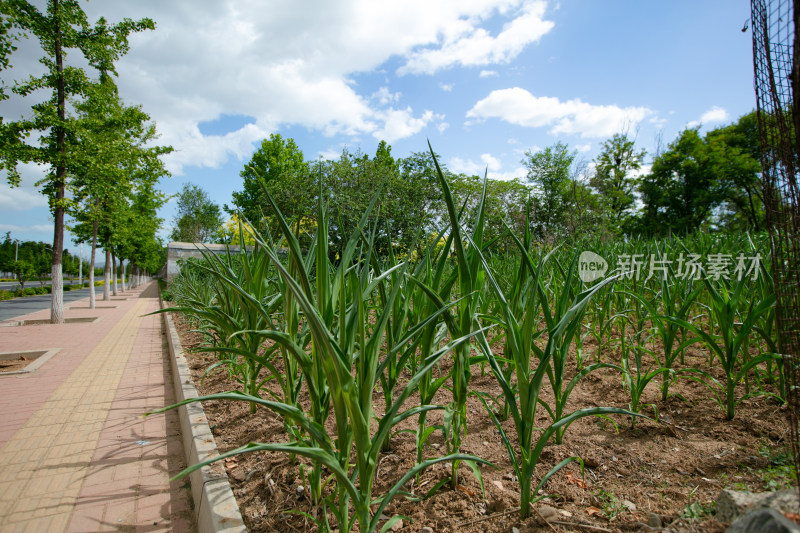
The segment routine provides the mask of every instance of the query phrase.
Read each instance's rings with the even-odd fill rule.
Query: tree
[[[262,188],[262,181],[284,216],[291,222],[296,222],[304,217],[313,217],[316,203],[316,186],[302,152],[291,138],[283,139],[280,134],[271,134],[269,138],[264,140],[240,173],[243,180],[243,190],[232,193],[234,209],[225,207],[230,214],[239,209],[246,220],[259,228],[268,227],[273,230],[277,229],[273,212]]]
[[[726,177],[729,181],[726,197],[721,214],[721,223],[730,229],[753,230],[758,231],[765,226],[765,214],[761,184],[761,160],[762,156],[756,111],[753,111],[742,116],[733,124],[709,131],[706,136],[707,143],[722,142],[730,149]]]
[[[26,0],[8,0],[0,4],[0,10],[16,29],[37,39],[44,53],[40,61],[46,68],[45,74],[16,83],[12,91],[22,96],[29,96],[42,89],[49,91],[49,97],[43,102],[32,106],[32,117],[5,126],[2,138],[2,166],[7,169],[9,182],[13,185],[19,185],[18,162],[35,162],[50,166],[50,171],[44,181],[43,192],[48,197],[54,220],[54,235],[52,249],[52,278],[51,323],[63,323],[63,293],[62,260],[67,177],[72,162],[67,151],[67,136],[72,130],[73,122],[67,119],[67,101],[70,96],[81,98],[90,84],[90,78],[81,67],[65,64],[64,58],[68,51],[75,50],[89,66],[103,72],[114,72],[113,63],[129,50],[128,37],[130,33],[155,28],[151,19],[133,21],[126,19],[118,24],[109,25],[102,17],[94,26],[90,25],[77,0],[48,0],[46,11],[42,12]],[[35,131],[42,132],[38,142],[25,143],[26,136]]]
[[[174,241],[202,243],[210,243],[220,240],[220,234],[219,230],[223,223],[220,207],[212,201],[206,192],[200,187],[186,182],[177,198],[177,215],[174,220],[174,226],[170,238]]]
[[[603,209],[607,219],[607,227],[614,233],[619,234],[629,218],[633,215],[638,181],[634,173],[640,169],[646,154],[645,150],[637,151],[635,147],[635,141],[628,138],[627,133],[618,133],[604,142],[601,152],[595,160],[595,171],[590,181],[590,185],[600,196]]]
[[[242,221],[237,214],[233,214],[230,220],[224,223],[219,229],[219,233],[221,237],[221,243],[233,245],[242,245],[242,236],[246,247],[255,245],[255,239],[252,234],[253,228],[247,223]]]
[[[569,202],[569,196],[571,189],[571,168],[577,154],[576,150],[571,152],[566,144],[560,142],[537,152],[527,151],[522,163],[528,170],[527,179],[533,186],[536,195],[534,199],[534,219],[541,236],[556,236],[563,233],[565,212]]]
[[[35,275],[35,269],[33,264],[26,260],[18,260],[11,263],[12,270],[20,284],[20,289],[24,290],[24,284]]]
[[[506,227],[511,228],[518,237],[524,234],[528,220],[528,210],[531,193],[531,188],[518,179],[510,180],[494,180],[488,179],[486,184],[484,241],[490,241],[501,236],[492,249],[504,252],[516,253],[517,249],[513,238],[506,233]],[[454,199],[458,206],[465,206],[464,213],[470,213],[476,212],[484,184],[484,178],[476,175],[470,176],[459,174],[448,178],[449,183]]]
[[[0,10],[1,19],[0,20],[0,71],[6,70],[9,66],[10,62],[9,57],[16,49],[14,43],[17,37],[13,32],[13,24],[10,19],[6,19],[5,12]],[[4,100],[8,98],[6,91],[5,80],[0,79],[0,101]],[[2,117],[0,117],[0,127],[2,124]]]
[[[422,252],[426,244],[426,236],[437,229],[436,225],[447,218],[447,214],[431,151],[415,152],[397,161],[399,175],[393,182],[391,189],[396,191],[396,196],[400,198],[398,218],[398,229],[403,247],[409,250],[415,248],[418,253]],[[440,162],[442,172],[450,181],[454,175]],[[437,160],[441,162],[442,158],[437,154]]]
[[[680,133],[677,139],[671,143],[666,151],[655,158],[651,172],[643,178],[640,187],[644,206],[638,225],[641,232],[652,235],[663,235],[669,233],[687,234],[712,221],[712,217],[727,202],[737,199],[746,213],[747,208],[741,200],[743,193],[741,187],[754,179],[759,169],[757,161],[737,146],[728,144],[725,134],[707,135],[704,139],[699,135],[698,128],[689,128]]]
[[[155,124],[150,121],[150,117],[137,106],[127,106],[120,100],[116,86],[109,75],[102,72],[99,81],[90,85],[85,99],[73,103],[77,114],[69,145],[73,161],[70,187],[73,197],[69,212],[76,222],[71,228],[77,242],[91,242],[91,264],[94,264],[98,241],[114,259],[119,253],[121,260],[130,248],[127,243],[133,233],[141,230],[130,213],[132,196],[137,187],[142,187],[146,183],[155,183],[163,176],[168,175],[159,156],[171,152],[171,147],[153,145],[157,136]],[[95,306],[93,269],[90,273],[90,309]],[[109,299],[108,287],[104,286],[104,298]]]

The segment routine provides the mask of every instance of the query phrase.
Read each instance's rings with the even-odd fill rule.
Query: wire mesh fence
[[[800,10],[793,0],[751,0],[751,15],[755,85],[762,154],[762,183],[771,243],[773,276],[777,300],[776,312],[779,335],[779,348],[785,357],[786,375],[790,383],[789,394],[791,441],[796,471],[800,471],[800,435],[798,431],[798,414],[800,410],[800,370],[800,248],[800,192],[798,188],[798,147],[800,143],[800,110],[794,104],[800,100],[800,42],[797,38],[797,26]]]

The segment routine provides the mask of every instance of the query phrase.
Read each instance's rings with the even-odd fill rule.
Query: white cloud
[[[499,75],[497,71],[491,70],[481,70],[478,76],[482,78],[495,77]]]
[[[578,145],[574,148],[580,153],[583,153],[591,151],[592,147],[593,146],[589,143],[586,144]]]
[[[225,163],[231,155],[241,160],[249,156],[252,151],[253,144],[268,136],[270,132],[253,124],[248,124],[240,129],[222,136],[214,135],[202,135],[196,126],[192,132],[187,132],[183,137],[183,141],[175,151],[164,157],[166,169],[177,175],[183,174],[183,166],[204,166],[216,168]]]
[[[646,107],[633,107],[621,108],[616,105],[594,105],[575,99],[562,102],[557,97],[538,97],[519,87],[493,91],[485,98],[476,103],[467,113],[466,117],[481,120],[489,118],[498,118],[510,123],[530,128],[549,127],[552,134],[568,134],[579,135],[584,138],[609,137],[618,131],[625,124],[635,124],[654,113]]]
[[[406,71],[432,71],[454,65],[483,65],[510,61],[525,47],[549,31],[553,23],[543,20],[546,5],[543,0],[392,0],[377,2],[370,0],[315,1],[301,10],[293,0],[274,0],[266,10],[259,0],[137,0],[106,0],[85,5],[90,21],[104,15],[110,21],[151,15],[158,30],[132,35],[130,53],[118,62],[120,92],[124,100],[141,105],[157,123],[162,136],[159,142],[173,146],[177,152],[168,158],[170,169],[179,174],[185,165],[214,166],[253,149],[255,140],[286,125],[297,125],[331,135],[410,135],[428,119],[402,120],[406,127],[397,127],[399,94],[384,88],[373,94],[358,87],[358,74],[377,72],[385,62],[396,57]],[[223,114],[255,117],[255,124],[220,139],[200,134],[197,124],[215,119]],[[15,66],[36,68],[36,55],[15,58]],[[506,21],[500,32],[491,36],[486,26]]]
[[[338,160],[342,153],[341,148],[339,150],[332,148],[326,150],[318,152],[318,157],[323,160]]]
[[[500,160],[487,153],[488,154],[481,154],[481,159],[488,169],[490,171],[495,171],[499,170],[502,166]]]
[[[494,180],[507,181],[511,180],[516,179],[524,180],[527,174],[527,170],[523,167],[520,166],[510,171],[502,172],[489,172],[489,178]]]
[[[438,47],[422,49],[411,53],[406,64],[398,70],[398,74],[432,74],[440,70],[457,65],[471,67],[507,63],[516,57],[527,45],[538,41],[554,27],[554,23],[543,19],[547,6],[544,1],[537,0],[523,3],[512,20],[504,25],[502,31],[494,37],[487,30],[467,21],[451,35],[444,35]]]
[[[687,123],[687,127],[692,128],[702,125],[716,123],[721,123],[727,121],[729,118],[729,113],[725,109],[718,106],[714,106],[702,115],[699,120]]]
[[[46,199],[43,195],[36,191],[21,187],[13,188],[9,187],[4,181],[0,185],[0,210],[7,211],[23,211],[38,207],[46,207],[48,204]]]
[[[7,177],[5,172],[0,173],[0,210],[7,211],[21,211],[48,206],[48,201],[35,184],[46,176],[46,167],[31,163],[28,164],[19,164],[18,169],[21,179],[19,186],[11,188],[7,183]]]
[[[480,156],[481,162],[479,163],[469,159],[463,159],[458,157],[454,157],[449,160],[447,165],[450,170],[456,173],[461,173],[472,176],[478,176],[482,178],[487,171],[489,179],[496,180],[509,180],[517,178],[523,178],[527,171],[521,167],[516,168],[510,171],[501,172],[502,166],[501,160],[487,153]]]
[[[638,170],[634,170],[630,173],[632,178],[638,178],[650,174],[652,168],[652,164],[642,164]]]
[[[420,117],[414,117],[412,109],[408,107],[409,108],[396,110],[391,108],[387,111],[380,114],[384,124],[383,128],[374,132],[373,136],[378,139],[391,143],[397,140],[416,134],[434,120],[443,120],[445,116],[436,114],[427,109]]]
[[[397,102],[401,96],[401,92],[392,93],[387,86],[383,86],[371,96],[372,99],[377,99],[381,105],[385,105]]]
[[[454,86],[455,85],[451,84],[439,83],[439,87],[445,92],[450,92],[453,90]]]
[[[38,225],[23,226],[7,224],[0,224],[0,233],[12,232],[14,234],[44,234],[51,237],[55,227],[51,224],[49,225],[37,224]]]

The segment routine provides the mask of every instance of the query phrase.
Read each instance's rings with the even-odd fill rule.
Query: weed
[[[604,516],[609,520],[613,520],[628,511],[627,508],[613,492],[601,489],[594,494],[598,499],[602,508],[601,511]]]

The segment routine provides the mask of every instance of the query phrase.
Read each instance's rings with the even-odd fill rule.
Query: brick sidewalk
[[[188,492],[183,481],[169,483],[168,478],[185,467],[176,414],[171,413],[142,418],[141,413],[172,403],[174,397],[161,316],[141,316],[158,308],[157,284],[151,283],[142,290],[131,291],[107,302],[98,299],[97,306],[115,306],[89,310],[85,299],[65,312],[66,318],[101,317],[97,322],[54,325],[0,327],[0,352],[61,348],[59,353],[34,373],[0,378],[0,532],[192,531],[194,527]],[[23,317],[27,319],[48,318],[49,310]]]

